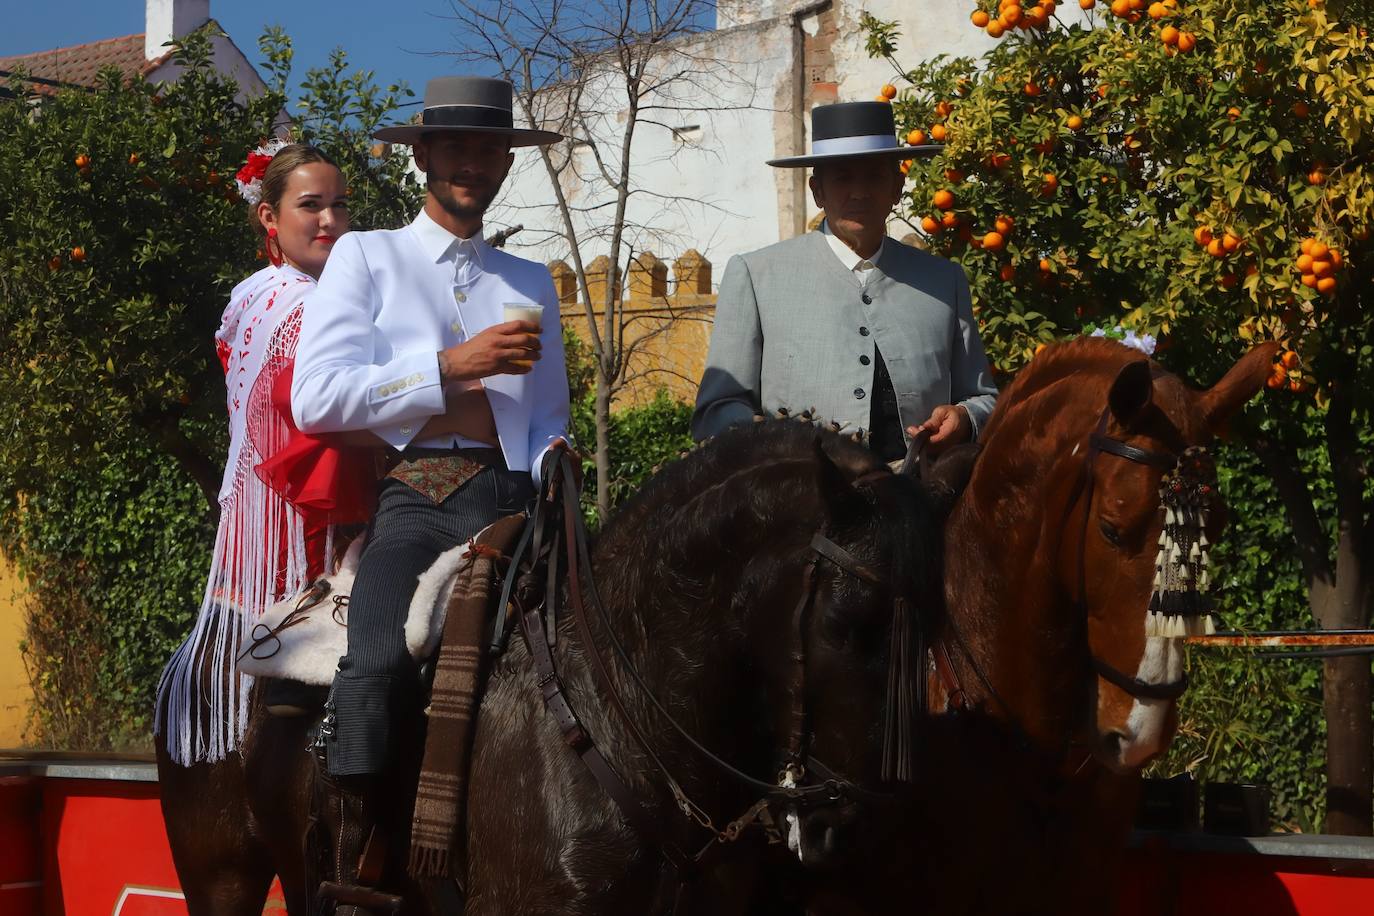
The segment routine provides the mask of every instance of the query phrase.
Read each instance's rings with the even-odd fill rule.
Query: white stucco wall
[[[775,122],[779,110],[791,110],[792,28],[787,21],[771,21],[701,36],[688,44],[685,52],[699,58],[698,73],[674,89],[681,99],[659,96],[655,103],[679,110],[644,111],[634,137],[627,241],[637,250],[650,250],[668,262],[691,247],[720,264],[725,254],[770,243],[780,237],[778,191],[764,159],[789,152],[775,149]],[[546,173],[535,152],[517,150],[517,160],[501,197],[488,216],[488,231],[522,223],[526,230],[510,239],[510,251],[541,261],[568,257],[567,243],[551,236],[562,232]],[[593,126],[614,168],[624,121],[624,94],[610,80],[598,87],[609,113]],[[612,193],[596,175],[596,165],[588,149],[578,151],[577,170],[589,181],[564,180],[565,190],[576,207],[612,200]],[[579,234],[587,260],[606,252],[609,244],[592,240],[609,232],[610,207],[578,216]],[[710,107],[692,110],[706,98]]]
[[[705,57],[716,60],[717,76],[700,81],[696,96],[716,111],[656,113],[655,117],[674,127],[700,125],[700,134],[684,145],[663,127],[642,123],[634,145],[633,185],[696,202],[664,200],[647,195],[634,198],[629,214],[634,248],[650,250],[668,262],[691,246],[715,263],[717,280],[728,257],[792,236],[802,222],[794,217],[793,204],[804,200],[806,220],[816,215],[810,196],[796,185],[807,173],[786,174],[765,165],[767,159],[802,152],[793,124],[802,77],[801,30],[816,34],[818,9],[814,0],[722,0],[718,8],[719,28],[690,42]],[[868,58],[859,24],[862,11],[899,23],[899,60],[909,67],[939,54],[979,57],[995,42],[969,22],[970,5],[964,0],[837,0],[830,6],[839,30],[833,47],[834,75],[841,101],[868,100],[895,75],[889,62]],[[567,257],[567,244],[551,235],[561,232],[546,175],[532,153],[521,153],[501,199],[489,215],[488,232],[519,222],[527,228],[508,243],[511,251],[541,261]],[[608,245],[592,239],[609,221],[609,212],[582,217],[578,230],[587,260],[606,252]],[[569,187],[583,206],[592,199],[609,200],[604,186],[590,183]],[[614,119],[606,119],[601,128],[614,134]],[[895,224],[892,232],[899,237],[910,230]],[[802,13],[794,25],[793,11]]]

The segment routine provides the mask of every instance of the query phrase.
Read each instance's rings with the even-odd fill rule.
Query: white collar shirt
[[[864,288],[872,278],[872,272],[876,269],[886,242],[886,236],[882,239],[876,252],[869,258],[860,257],[830,230],[827,220],[822,222],[821,231],[833,252],[840,261],[853,275],[860,288]]]
[[[437,265],[452,265],[455,303],[463,302],[483,273],[484,254],[489,261],[490,248],[484,240],[480,225],[470,238],[464,239],[437,224],[422,207],[411,226],[423,249]],[[476,441],[454,434],[412,440],[411,446],[425,448],[491,448],[489,444]],[[465,343],[467,336],[463,329],[460,317],[456,311],[449,328],[456,338],[453,343]]]

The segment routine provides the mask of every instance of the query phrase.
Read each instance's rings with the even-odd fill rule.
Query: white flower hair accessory
[[[1141,352],[1147,356],[1152,356],[1156,348],[1157,341],[1154,336],[1147,334],[1138,334],[1132,329],[1124,329],[1120,324],[1112,328],[1094,327],[1089,336],[1111,339]]]
[[[261,199],[262,178],[275,155],[282,149],[287,146],[288,142],[279,138],[274,138],[250,152],[246,163],[236,175],[235,180],[240,196],[251,205],[257,205]]]

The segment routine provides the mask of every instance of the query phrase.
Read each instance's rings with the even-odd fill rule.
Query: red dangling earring
[[[277,237],[278,233],[276,227],[271,227],[267,229],[267,237],[265,241],[265,248],[268,259],[274,267],[280,267],[284,262],[284,255],[279,241]]]

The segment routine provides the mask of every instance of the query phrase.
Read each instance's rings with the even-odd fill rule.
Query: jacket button
[[[856,388],[854,391],[854,396],[858,399],[862,399],[865,397],[865,393],[864,389],[860,388]]]
[[[869,365],[871,360],[867,355],[861,355],[859,358],[859,362],[863,365]]]
[[[400,433],[405,436],[411,435],[412,427],[408,426],[404,426],[400,428]]]
[[[863,303],[867,305],[872,303],[872,299],[867,293],[863,293],[861,298]]]
[[[869,330],[866,326],[862,326],[858,329],[861,336],[869,336]]]
[[[455,301],[460,304],[465,302],[467,298],[466,294],[459,290],[455,290],[454,295]]]
[[[461,322],[455,321],[450,324],[452,333],[458,334],[462,334],[462,327]]]

